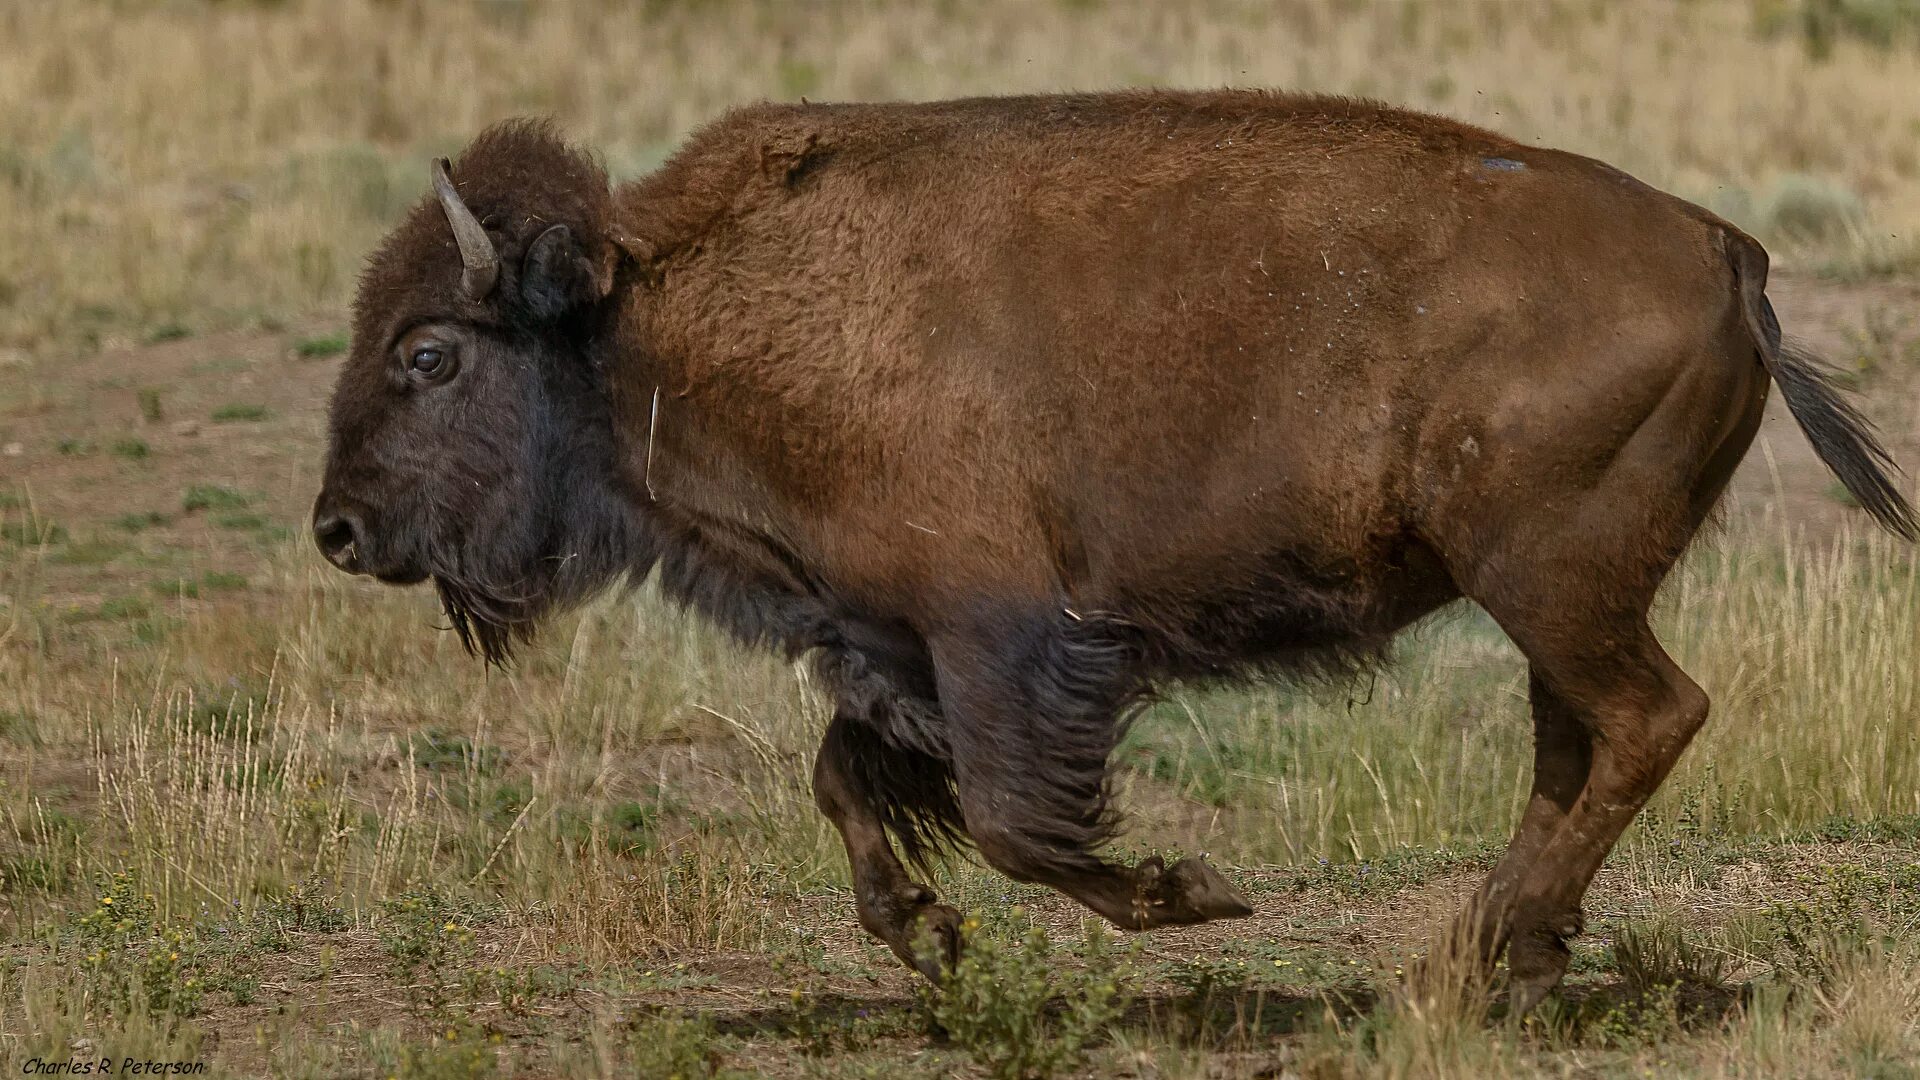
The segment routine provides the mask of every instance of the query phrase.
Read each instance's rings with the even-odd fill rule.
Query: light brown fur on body
[[[1489,610],[1531,661],[1539,745],[1534,796],[1511,851],[1472,906],[1467,923],[1492,957],[1507,943],[1523,1008],[1559,979],[1587,880],[1705,716],[1705,697],[1666,657],[1644,623],[1654,590],[1710,509],[1752,437],[1773,374],[1827,459],[1890,528],[1912,530],[1871,435],[1803,358],[1781,347],[1764,298],[1765,253],[1726,223],[1598,163],[1439,119],[1349,100],[1224,91],[1123,93],[892,105],[756,105],[708,125],[656,174],[615,190],[542,127],[500,128],[459,161],[454,174],[508,267],[497,297],[449,308],[446,224],[424,203],[375,259],[360,300],[354,358],[337,391],[322,544],[341,565],[403,581],[450,566],[521,564],[555,602],[657,565],[666,590],[745,638],[812,655],[840,702],[815,774],[821,805],[846,837],[863,925],[935,977],[956,948],[955,914],[907,876],[888,838],[915,860],[962,835],[1007,874],[1056,886],[1122,925],[1140,928],[1246,913],[1246,903],[1204,862],[1117,867],[1094,853],[1113,830],[1105,761],[1132,705],[1160,679],[1348,670],[1421,616],[1464,596]],[[480,550],[484,513],[456,499],[410,533],[392,508],[444,485],[391,447],[407,424],[439,433],[457,419],[498,411],[524,439],[476,435],[483,459],[516,462],[524,502],[508,550]],[[483,368],[518,371],[519,396],[476,399],[458,383],[380,386],[397,327],[422,321]],[[496,572],[455,578],[448,609],[494,652],[545,609],[490,603]],[[578,236],[576,271],[556,282],[523,253],[556,220]],[[912,950],[921,927],[944,945],[930,958]]]

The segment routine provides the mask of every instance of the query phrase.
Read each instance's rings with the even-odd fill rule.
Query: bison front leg
[[[989,864],[1015,880],[1044,884],[1067,894],[1123,929],[1140,930],[1251,915],[1247,899],[1206,862],[1190,857],[1168,866],[1156,855],[1131,868],[1104,860],[1093,852],[1113,836],[1117,822],[1109,801],[1108,758],[1124,726],[1123,717],[1145,690],[1126,626],[1091,617],[1074,617],[1069,621],[998,625],[935,647],[939,692],[967,834]]]
[[[958,960],[960,917],[954,908],[940,903],[932,890],[910,878],[890,843],[875,778],[862,779],[876,764],[885,771],[888,757],[895,759],[891,776],[880,778],[880,784],[905,784],[917,772],[925,783],[939,785],[941,791],[919,791],[922,803],[939,804],[951,782],[933,760],[902,762],[908,752],[886,749],[861,722],[837,714],[828,728],[814,768],[814,791],[817,804],[839,831],[848,853],[857,914],[862,926],[904,962],[937,984]]]

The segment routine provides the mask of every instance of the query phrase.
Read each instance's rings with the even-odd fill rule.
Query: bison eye
[[[434,346],[423,346],[414,349],[410,355],[410,366],[415,373],[428,377],[439,376],[448,366],[447,356],[441,348]]]

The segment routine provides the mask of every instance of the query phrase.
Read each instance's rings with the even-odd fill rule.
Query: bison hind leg
[[[966,832],[987,862],[1013,879],[1049,885],[1073,897],[1121,928],[1137,930],[1251,914],[1247,901],[1219,873],[1197,859],[1184,859],[1167,868],[1157,856],[1130,868],[1107,861],[1094,850],[1116,836],[1120,822],[1111,797],[1109,758],[1149,690],[1140,633],[1124,620],[1106,615],[1059,612],[1057,617],[1005,617],[980,620],[965,633],[942,638],[934,647],[940,698]]]
[[[950,762],[901,738],[899,712],[924,707],[900,701],[884,716],[845,723],[837,741],[843,767],[853,784],[861,790],[888,834],[897,842],[907,863],[923,874],[930,874],[933,862],[958,850],[965,843],[963,818]]]
[[[954,845],[959,816],[951,775],[938,758],[890,744],[870,723],[842,709],[830,722],[815,765],[814,790],[817,803],[840,833],[847,851],[856,909],[862,926],[906,963],[937,983],[957,961],[960,939],[958,911],[938,901],[932,890],[910,878],[888,838],[891,833],[924,875],[930,854]]]

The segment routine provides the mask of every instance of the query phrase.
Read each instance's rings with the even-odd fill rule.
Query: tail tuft
[[[1894,479],[1901,472],[1884,446],[1878,441],[1874,426],[1845,395],[1835,377],[1835,370],[1795,342],[1786,341],[1777,350],[1767,369],[1779,386],[1789,409],[1822,460],[1859,503],[1881,526],[1910,542],[1920,538],[1920,522]]]
[[[1728,230],[1725,237],[1748,330],[1763,366],[1780,388],[1789,409],[1820,458],[1873,519],[1890,532],[1910,542],[1920,538],[1920,520],[1895,481],[1901,471],[1878,439],[1874,425],[1847,397],[1832,368],[1799,343],[1784,340],[1777,317],[1764,292],[1769,262],[1761,245],[1736,230]]]

